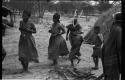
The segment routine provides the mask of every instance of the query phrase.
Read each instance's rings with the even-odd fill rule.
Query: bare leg
[[[6,55],[7,54],[2,54],[2,63],[4,59]]]
[[[71,61],[71,66],[74,66],[73,59],[69,60]]]
[[[91,68],[94,69],[98,69],[98,58],[97,57],[93,57],[93,62],[94,60],[95,67]]]
[[[78,55],[77,60],[78,60],[77,65],[81,60],[79,56]]]
[[[54,65],[57,65],[57,59],[54,60]]]
[[[98,70],[98,64],[99,60],[97,56],[95,59],[95,66]]]
[[[6,52],[3,47],[2,45],[2,63],[3,61],[6,56]],[[2,68],[2,72],[3,71],[6,69]]]
[[[6,51],[4,49],[2,45],[2,63],[6,55]]]
[[[21,72],[28,72],[28,61],[21,61],[21,63],[23,67],[23,71]]]
[[[55,59],[53,59],[53,64],[50,65],[53,66],[57,65],[57,60]]]

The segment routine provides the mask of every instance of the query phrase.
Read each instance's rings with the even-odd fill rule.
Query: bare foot
[[[77,68],[73,68],[73,71],[77,71]]]
[[[39,60],[36,60],[33,62],[38,63],[39,63]]]
[[[23,69],[20,73],[30,73],[30,71],[26,70]]]
[[[59,64],[55,64],[54,63],[50,64],[50,66],[57,66]]]
[[[72,67],[74,67],[74,64],[71,64]]]
[[[76,59],[79,61],[77,63],[78,65],[81,60],[80,58]]]
[[[28,70],[27,70],[25,71],[23,72],[25,73],[32,73]]]
[[[55,64],[50,64],[50,66],[55,66]]]

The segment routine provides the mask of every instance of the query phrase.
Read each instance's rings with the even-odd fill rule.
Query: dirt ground
[[[48,54],[47,53],[48,46],[50,34],[48,32],[50,25],[51,27],[52,21],[52,15],[49,16],[49,17],[45,15],[45,18],[43,19],[43,23],[39,24],[35,24],[37,31],[37,33],[32,35],[36,38],[35,39],[39,56],[39,59],[40,63],[30,63],[29,65],[29,69],[30,73],[18,73],[21,71],[22,67],[18,59],[18,45],[20,33],[18,29],[19,27],[19,22],[21,19],[19,17],[15,20],[17,20],[15,24],[16,27],[12,28],[8,28],[6,31],[6,35],[7,36],[3,37],[3,45],[7,53],[7,55],[4,60],[2,64],[2,66],[5,70],[6,71],[2,71],[2,76],[3,80],[10,79],[32,79],[49,80],[64,80],[62,79],[47,79],[47,77],[49,74],[49,70],[54,68],[50,66],[49,66],[52,62],[47,59]],[[76,68],[80,70],[85,71],[89,70],[91,69],[90,68],[94,66],[91,55],[92,55],[93,49],[92,51],[92,46],[87,44],[82,44],[81,49],[81,55],[82,53],[81,59],[82,59],[80,63],[77,65],[75,65]],[[96,17],[90,17],[90,21],[88,22],[85,21],[85,18],[81,18],[79,19],[79,23],[80,23],[83,29],[84,35],[83,33],[83,38],[85,35],[94,24],[97,19]],[[59,58],[59,66],[70,66],[70,61],[65,58]],[[91,73],[93,73],[96,75],[94,76],[99,76],[102,72],[102,64],[100,59],[99,64],[99,70],[91,70]],[[65,26],[66,25],[72,22],[72,18],[65,17],[61,17],[61,24],[62,22]],[[67,41],[67,45],[70,51],[70,46],[69,41]],[[64,34],[63,36],[65,39],[66,34]]]

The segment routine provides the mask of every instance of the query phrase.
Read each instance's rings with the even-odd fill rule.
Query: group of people
[[[93,55],[92,53],[93,60],[95,64],[95,68],[94,66],[93,69],[98,69],[98,59],[100,58],[102,59],[103,69],[105,80],[118,80],[120,72],[120,65],[119,67],[121,60],[121,20],[121,13],[117,13],[114,17],[115,20],[111,27],[109,36],[107,41],[104,44],[103,38],[100,32],[100,28],[99,26],[95,26],[94,29],[94,39],[92,42],[93,46],[94,44],[93,51]],[[49,38],[48,53],[48,59],[52,60],[53,62],[52,66],[54,66],[58,64],[58,60],[59,56],[64,56],[69,55],[69,59],[71,62],[71,66],[74,66],[74,60],[77,59],[79,64],[81,54],[80,52],[80,48],[84,40],[81,34],[83,34],[82,29],[82,28],[78,22],[77,19],[74,19],[72,24],[68,24],[70,25],[66,26],[67,30],[67,34],[66,32],[63,24],[60,23],[60,15],[57,13],[56,12],[53,16],[53,23],[51,29],[47,32],[51,33],[50,40]],[[19,62],[20,60],[23,67],[23,72],[28,72],[28,66],[29,62],[32,62],[39,63],[38,57],[38,53],[37,51],[34,37],[31,35],[34,33],[36,33],[36,29],[34,24],[29,21],[29,19],[31,15],[30,11],[28,11],[24,10],[22,16],[22,20],[20,21],[20,25],[19,29],[21,33],[19,41]],[[71,41],[70,42],[71,46],[70,52],[67,47],[66,41],[67,40]],[[66,39],[66,40],[65,40],[62,36],[65,32],[66,34]],[[3,47],[2,48],[2,54],[6,52],[5,51]]]
[[[81,35],[83,33],[82,31],[82,27],[78,24],[77,19],[74,19],[73,24],[71,24],[67,26],[66,25],[67,29],[66,40],[70,40],[71,45],[71,49],[69,53],[65,39],[62,36],[60,36],[66,32],[64,28],[64,25],[60,23],[60,15],[57,13],[55,13],[53,17],[53,22],[51,30],[48,31],[52,34],[51,35],[49,42],[48,53],[48,59],[49,59],[53,60],[53,64],[51,65],[55,65],[57,64],[57,60],[59,56],[64,56],[69,54],[69,58],[71,62],[71,65],[74,66],[73,61],[74,59],[78,59],[76,60],[80,61],[79,57],[81,56],[80,51],[80,47],[83,41],[83,39]],[[70,31],[70,35],[69,33]]]

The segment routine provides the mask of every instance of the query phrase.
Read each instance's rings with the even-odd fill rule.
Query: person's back
[[[95,34],[94,36],[94,40],[93,45],[94,43],[95,47],[101,47],[103,41],[102,41],[100,36],[98,35],[100,34]]]
[[[103,70],[105,78],[105,80],[110,80],[108,79],[113,80],[119,80],[120,67],[121,63],[121,30],[122,32],[121,25],[121,20],[119,19],[116,19],[116,17],[118,17],[119,16],[120,19],[121,17],[119,15],[122,15],[118,13],[118,14],[115,15],[115,22],[113,24],[110,30],[110,32],[109,36],[107,40],[104,44],[103,48],[102,49],[102,56]]]
[[[117,44],[116,40],[117,41],[118,39],[118,42],[121,38],[121,28],[117,26],[113,26],[112,29],[111,31],[110,29],[110,34],[108,39],[106,43],[105,44],[106,48],[105,46],[105,54],[103,55],[108,56],[116,54],[117,50],[116,48]],[[107,45],[107,46],[106,47],[106,45]],[[106,55],[106,53],[107,53],[107,54]],[[110,54],[109,55],[109,53],[110,53]]]

